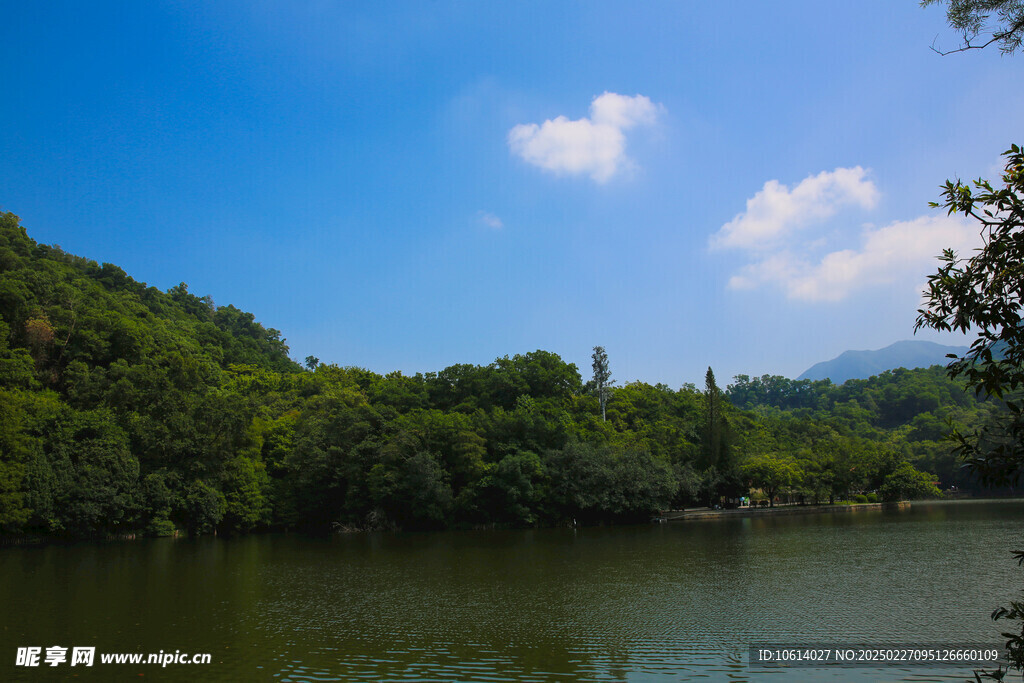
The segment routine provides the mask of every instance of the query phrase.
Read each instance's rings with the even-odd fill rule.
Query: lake
[[[349,535],[326,538],[279,534],[232,538],[171,539],[0,548],[1,679],[43,680],[51,676],[101,679],[155,676],[157,680],[220,679],[298,681],[349,680],[596,681],[890,680],[894,681],[965,680],[971,667],[936,668],[890,665],[883,668],[751,668],[747,648],[754,643],[983,644],[1003,651],[999,626],[988,615],[1021,593],[1024,575],[1009,552],[1023,546],[1024,501],[916,503],[905,511],[866,510],[845,514],[782,515],[622,527]],[[211,653],[210,664],[101,664],[100,653],[175,653]],[[18,647],[41,647],[39,668],[15,666]],[[96,647],[94,667],[70,666],[72,647]],[[69,647],[67,661],[50,668],[42,660],[52,646]]]

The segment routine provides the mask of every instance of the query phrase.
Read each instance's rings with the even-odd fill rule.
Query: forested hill
[[[864,427],[892,429],[921,422],[927,415],[937,415],[943,419],[960,411],[972,412],[978,409],[978,404],[964,388],[963,384],[949,380],[944,366],[934,365],[929,368],[888,370],[867,379],[851,379],[837,386],[829,380],[788,379],[780,376],[766,376],[751,378],[745,375],[736,376],[725,392],[733,406],[749,410],[769,407],[824,419],[838,419],[844,416],[856,415],[854,422]]]
[[[0,314],[8,328],[3,336],[13,345],[28,350],[37,368],[49,371],[48,385],[61,382],[67,373],[83,369],[77,364],[108,369],[112,366],[166,360],[163,350],[177,350],[179,354],[203,356],[221,368],[243,363],[284,372],[299,370],[299,366],[289,359],[287,346],[277,330],[263,328],[251,315],[230,305],[216,307],[211,298],[192,295],[184,283],[164,292],[134,280],[117,266],[67,254],[58,247],[36,244],[19,224],[16,215],[0,213]]]
[[[610,389],[604,421],[595,386],[556,354],[542,350],[498,359],[486,366],[458,365],[413,377],[311,363],[307,370],[291,361],[281,333],[258,324],[251,314],[191,294],[183,284],[164,292],[137,282],[116,266],[94,262],[33,242],[12,214],[0,214],[0,532],[74,536],[226,532],[281,528],[425,528],[608,522],[644,519],[662,507],[726,502],[741,495],[792,496],[812,502],[866,495],[893,498],[937,493],[933,485],[967,484],[943,437],[947,419],[971,427],[992,407],[975,402],[939,370],[900,371],[845,385],[740,377],[723,393],[709,367],[703,389],[630,383]]]

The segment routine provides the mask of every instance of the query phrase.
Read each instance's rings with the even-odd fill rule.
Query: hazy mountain
[[[800,375],[798,379],[818,380],[827,378],[837,385],[849,379],[864,379],[885,371],[901,367],[908,368],[928,367],[935,364],[946,365],[949,361],[945,355],[951,353],[962,354],[969,348],[965,346],[947,346],[927,341],[913,340],[906,340],[897,342],[880,350],[846,351],[832,360],[817,363]]]

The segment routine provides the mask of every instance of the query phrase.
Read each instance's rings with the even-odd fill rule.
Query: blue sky
[[[1024,56],[1003,57],[993,49],[940,57],[929,46],[956,47],[941,7],[920,8],[915,0],[857,2],[608,3],[76,2],[30,3],[1,0],[0,10],[0,209],[17,213],[33,238],[127,270],[135,279],[165,289],[185,281],[193,292],[247,310],[288,339],[293,357],[409,374],[541,349],[556,352],[589,376],[591,347],[605,345],[616,380],[700,384],[709,364],[723,386],[736,374],[792,376],[847,349],[878,348],[911,336],[921,288],[942,245],[970,249],[976,230],[927,207],[946,177],[996,176],[1000,153],[1019,138],[1024,118]],[[961,344],[961,339],[919,334],[918,338]]]

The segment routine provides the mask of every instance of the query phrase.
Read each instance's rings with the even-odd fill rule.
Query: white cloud
[[[710,238],[710,245],[715,248],[770,249],[776,247],[795,231],[833,216],[843,206],[856,205],[869,210],[876,205],[879,193],[873,182],[866,178],[867,171],[858,166],[851,168],[838,168],[831,172],[825,171],[805,179],[791,190],[776,180],[769,180],[755,196],[747,200],[746,210],[724,225]]]
[[[507,141],[512,152],[531,164],[558,174],[574,175],[587,174],[596,182],[603,183],[631,163],[625,153],[626,141],[624,132],[639,125],[652,125],[663,108],[642,95],[627,96],[606,92],[592,100],[589,118],[570,120],[564,116],[546,120],[541,124],[532,123],[516,125],[509,131]]]
[[[860,290],[884,286],[908,292],[920,285],[922,276],[937,270],[937,258],[946,247],[964,253],[981,244],[976,225],[961,216],[926,215],[907,221],[898,221],[879,227],[872,223],[862,224],[857,246],[837,245],[835,240],[842,239],[833,220],[842,209],[874,209],[880,194],[863,167],[840,168],[810,176],[791,189],[773,179],[746,202],[746,209],[708,238],[710,249],[736,249],[748,254],[748,261],[728,281],[729,288],[738,290],[771,287],[781,289],[789,299],[812,302],[837,302]],[[848,217],[838,215],[839,225],[850,222]]]
[[[814,258],[791,247],[764,254],[756,262],[746,266],[730,279],[729,287],[735,289],[751,289],[766,285],[779,286],[791,300],[838,302],[859,289],[888,285],[919,285],[922,274],[936,271],[938,264],[935,258],[946,248],[952,248],[963,254],[980,244],[977,226],[960,216],[923,216],[909,221],[898,221],[881,228],[868,227],[863,231],[861,248],[832,251],[819,258]]]
[[[503,229],[504,224],[501,218],[492,213],[480,210],[477,214],[478,219],[483,225],[496,230]]]
[[[591,121],[597,125],[608,125],[624,131],[637,125],[650,125],[654,123],[661,107],[652,103],[650,99],[639,94],[631,97],[607,92],[593,99],[591,106]]]

